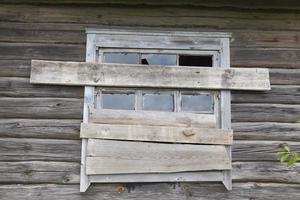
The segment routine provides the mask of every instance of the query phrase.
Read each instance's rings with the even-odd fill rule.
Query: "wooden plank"
[[[221,90],[220,101],[220,113],[219,111],[220,119],[220,128],[225,129],[231,129],[231,91],[229,90]],[[220,54],[220,68],[226,69],[229,70],[230,68],[230,44],[229,39],[223,37],[222,42],[222,48]],[[227,190],[232,190],[232,170],[227,170],[225,171],[224,172],[224,180],[222,181]],[[232,160],[232,150],[231,146],[227,145],[224,147],[226,148],[226,152],[228,156],[230,164],[231,164]]]
[[[210,144],[225,144],[229,145],[232,144],[232,139],[233,135],[232,130],[225,130],[214,128],[200,128],[192,127],[192,128],[173,126],[163,126],[131,125],[109,124],[103,124],[81,123],[81,127],[80,134],[81,138],[85,138],[123,140],[146,141],[160,142],[183,143]]]
[[[230,163],[226,153],[225,147],[221,145],[198,145],[176,144],[150,143],[139,142],[117,141],[94,139],[89,139],[87,147],[87,156],[86,173],[90,175],[93,174],[111,174],[134,173],[160,173],[192,171],[219,170],[232,168]]]
[[[128,48],[132,47],[139,48],[160,49],[191,50],[220,50],[220,38],[216,37],[229,37],[230,34],[216,33],[210,33],[202,32],[198,33],[188,32],[157,32],[145,31],[147,32],[139,31],[133,31],[115,30],[111,30],[105,31],[102,29],[98,31],[89,31],[100,35],[96,35],[95,44],[96,46],[100,46],[104,48]],[[161,41],[158,44],[157,41]]]
[[[300,104],[300,86],[294,85],[272,85],[272,89],[269,91],[233,91],[232,94],[232,103],[259,103],[290,104]]]
[[[80,192],[84,192],[87,190],[91,183],[86,173],[86,164],[87,144],[87,139],[82,139],[81,148],[81,157],[80,178]],[[84,97],[83,118],[83,122],[88,124],[89,120],[89,110],[95,106],[95,87],[85,86],[84,91]],[[94,42],[95,35],[93,34],[88,34],[87,39],[86,58],[86,62],[95,62],[96,60],[96,45],[95,47],[93,40]]]
[[[79,139],[80,125],[81,120],[77,119],[73,120],[67,119],[0,119],[0,137],[21,138],[30,138],[53,139]]]
[[[64,5],[78,5],[85,6],[92,5],[94,6],[99,5],[103,6],[107,5],[114,6],[123,6],[125,5],[133,7],[136,6],[144,6],[142,5],[151,6],[178,6],[207,7],[212,8],[219,7],[224,8],[232,7],[230,8],[249,9],[258,8],[266,10],[274,10],[272,9],[281,10],[298,10],[300,6],[297,1],[287,2],[278,1],[274,1],[274,4],[270,4],[269,1],[255,2],[255,4],[245,1],[233,0],[229,0],[225,2],[221,0],[202,1],[192,0],[186,2],[178,1],[168,1],[170,0],[154,1],[143,0],[135,1],[113,0],[104,0],[100,1],[94,0],[84,0],[86,1],[78,0],[57,0],[54,2],[50,2],[46,0],[27,0],[26,3],[28,5],[57,5],[55,6]],[[3,3],[10,4],[24,4],[24,0],[2,0]]]
[[[291,48],[240,48],[236,47],[230,49],[231,53],[231,67],[255,67],[278,68],[299,68],[299,65],[296,64],[299,63],[300,51],[299,49]]]
[[[256,140],[250,141],[235,140],[233,146],[232,151],[232,155],[233,161],[269,161],[278,162],[278,160],[279,156],[278,156],[277,152],[281,150],[283,144],[288,144],[293,149],[299,153],[300,149],[299,142],[279,141],[260,141]]]
[[[39,84],[50,84],[73,85],[115,86],[128,87],[148,87],[171,88],[211,89],[228,89],[251,90],[270,90],[269,74],[268,69],[249,69],[245,68],[227,69],[222,69],[202,67],[169,67],[145,65],[108,64],[103,64],[72,62],[46,61],[33,60],[32,63],[30,83]],[[155,81],[153,78],[155,73]],[[185,78],[189,76],[189,80]]]
[[[55,44],[33,43],[25,43],[27,42],[22,43],[0,42],[0,60],[11,60],[15,59],[20,60],[43,59],[55,60],[76,61],[84,61],[84,57],[85,47],[83,44],[78,45],[76,44]]]
[[[76,162],[80,163],[80,158],[81,144],[80,140],[56,139],[47,139],[25,138],[0,138],[0,161],[24,161],[28,160],[51,161],[61,161]],[[233,146],[233,161],[267,161],[278,162],[278,156],[277,152],[281,149],[281,146],[284,142],[290,146],[298,152],[300,151],[300,142],[280,141],[261,141],[255,140],[249,141],[245,141],[235,140]]]
[[[140,111],[120,110],[98,109],[90,109],[90,123],[111,124],[122,124],[129,125],[127,124],[136,125],[142,125],[173,126],[193,127],[212,128],[216,128],[216,117],[212,114],[200,114],[186,113],[182,112],[182,113],[171,112],[149,111]]]
[[[100,183],[149,183],[153,182],[157,183],[162,182],[211,182],[223,181],[223,175],[222,171],[201,171],[199,172],[186,172],[164,173],[150,173],[128,174],[120,174],[90,175],[90,178],[91,182]]]
[[[300,73],[300,69],[270,69],[270,80],[272,84],[285,85],[300,85],[300,78],[299,80]],[[283,67],[285,66],[280,66]],[[297,67],[299,67],[298,65]]]
[[[238,104],[232,104],[232,121],[235,122],[275,122],[294,123],[298,123],[300,119],[299,112],[300,114],[300,105],[296,104],[292,105],[284,104],[272,104],[266,103],[262,104],[248,103],[242,103]]]
[[[194,199],[208,200],[217,199],[229,199],[233,200],[260,199],[268,200],[281,199],[298,200],[300,197],[300,188],[299,184],[286,184],[250,182],[248,183],[234,183],[232,192],[225,191],[223,185],[216,183],[212,183],[174,184],[163,183],[157,184],[131,184],[127,185],[117,184],[97,184],[92,187],[84,194],[79,193],[77,185],[47,184],[8,184],[0,186],[0,193],[4,199],[19,199],[21,198],[25,200],[41,199],[45,200],[62,199],[82,200],[87,199],[87,196],[92,199],[111,200],[132,200],[143,199],[148,200],[155,199],[168,200],[166,199],[180,200],[189,198]]]
[[[82,119],[82,111],[83,103],[82,99],[74,98],[18,98],[0,97],[0,118],[29,118],[52,119]]]
[[[1,184],[7,184],[22,183],[26,184],[31,183],[48,183],[69,184],[79,184],[79,176],[78,174],[80,166],[78,162],[60,162],[50,161],[52,162],[46,161],[20,161],[18,162],[0,162],[0,180]]]
[[[50,97],[71,98],[82,98],[83,96],[83,88],[79,87],[57,86],[35,85],[29,83],[29,78],[17,77],[1,77],[0,82],[0,96],[7,97]]]
[[[259,140],[288,141],[293,141],[295,142],[300,141],[300,123],[286,123],[266,122],[242,122],[238,123],[234,123],[232,124],[234,132],[234,139],[237,140]]]
[[[86,40],[85,29],[87,25],[65,23],[61,24],[42,23],[42,24],[33,23],[29,23],[13,22],[2,21],[0,24],[0,29],[2,30],[0,34],[0,42],[9,42],[20,43],[24,42],[31,43],[41,43],[48,44],[46,43],[59,44],[85,44]]]
[[[298,163],[295,167],[289,168],[279,162],[235,162],[237,163],[233,163],[233,177],[234,181],[241,181],[245,182],[249,181],[266,182],[292,183],[296,183],[299,184],[300,182],[299,171],[300,173],[300,164]]]
[[[300,172],[299,168],[300,164],[296,164],[296,167],[291,168],[287,168],[283,165],[278,162],[234,162],[232,171],[233,173],[233,180],[239,182],[247,182],[251,181],[270,182],[289,183],[300,184],[300,178],[297,174]],[[94,175],[90,177],[93,182],[109,183],[132,182],[178,182],[176,181],[185,182],[212,181],[223,181],[223,175],[222,171],[206,171],[204,172],[197,172],[189,173],[191,172],[179,173],[170,173],[148,174],[135,174],[133,179],[131,174],[123,174],[101,175]]]
[[[278,9],[271,12],[263,12],[259,9],[244,9],[230,10],[222,8],[214,9],[207,9],[207,7],[189,7],[179,6],[170,8],[170,6],[155,7],[149,6],[139,6],[137,7],[123,6],[112,7],[108,5],[82,6],[71,5],[67,6],[37,5],[8,5],[2,4],[0,10],[0,18],[4,21],[17,22],[56,23],[85,23],[91,26],[99,25],[122,26],[133,26],[135,25],[153,27],[186,27],[218,29],[242,29],[273,30],[299,30],[299,17],[298,13],[281,11],[278,19]],[[212,16],[218,16],[217,18]]]
[[[0,137],[27,138],[59,139],[79,139],[80,127],[81,119],[15,119],[11,118],[9,119],[0,119]],[[237,123],[233,123],[234,137],[235,140],[254,140],[293,141],[295,142],[300,141],[300,124],[294,123],[287,123],[265,122],[241,122]]]
[[[51,139],[43,139],[21,138],[0,138],[0,161],[27,161],[31,160],[42,161],[53,161],[76,162],[80,162],[80,140],[73,140]]]
[[[78,184],[80,179],[79,170],[80,166],[80,162],[34,161],[13,161],[9,162],[5,161],[0,161],[0,184],[13,184],[17,183],[32,184],[42,183],[65,184]],[[233,179],[237,182],[247,182],[251,181],[268,182],[289,183],[300,184],[300,176],[296,175],[300,173],[300,164],[297,164],[296,167],[288,168],[278,162],[233,162]],[[117,183],[122,182],[128,183],[137,180],[137,182],[159,182],[158,179],[162,182],[182,182],[189,181],[187,182],[208,181],[221,181],[223,177],[223,173],[220,171],[205,171],[203,172],[188,172],[149,174],[135,174],[133,181],[132,174],[102,175],[96,175],[90,176],[90,180],[93,182]]]
[[[10,60],[0,60],[0,76],[3,77],[30,77],[30,69],[31,64],[30,60],[22,60],[12,59]]]

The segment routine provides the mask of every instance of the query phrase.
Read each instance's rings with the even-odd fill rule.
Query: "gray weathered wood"
[[[300,104],[300,86],[292,85],[272,85],[272,89],[269,91],[233,91],[232,94],[232,102],[235,103],[271,103],[292,104]]]
[[[297,165],[292,168],[288,168],[284,165],[278,162],[235,162],[237,163],[233,163],[233,179],[236,181],[241,181],[245,182],[250,181],[271,182],[290,183],[295,183],[299,184],[300,180],[299,174],[300,170],[300,164],[295,164]]]
[[[1,77],[0,82],[0,96],[11,97],[51,97],[72,98],[82,98],[83,96],[83,88],[79,87],[57,86],[35,85],[29,83],[29,78],[17,77]]]
[[[181,113],[171,112],[147,111],[140,111],[120,110],[98,109],[90,109],[90,121],[88,121],[92,123],[109,124],[117,124],[146,125],[169,126],[197,127],[208,128],[216,128],[216,117],[212,114],[198,114],[179,112]]]
[[[286,123],[266,122],[242,122],[238,123],[233,123],[234,137],[235,140],[258,140],[289,141],[293,141],[297,142],[300,141],[300,123]]]
[[[298,21],[299,17],[297,13],[280,11],[281,18],[278,18],[278,10],[273,10],[273,12],[263,12],[258,9],[239,9],[234,12],[224,9],[207,9],[207,7],[190,7],[178,6],[171,9],[167,6],[157,7],[157,9],[149,9],[153,7],[146,6],[132,7],[128,6],[124,7],[98,6],[67,6],[27,5],[2,5],[0,11],[0,16],[2,20],[11,21],[45,23],[63,23],[67,22],[81,24],[79,23],[95,24],[131,26],[166,27],[188,27],[225,30],[223,29],[240,29],[275,30],[299,30],[298,25]],[[211,16],[219,16],[217,18]],[[38,12],[43,9],[43,12]]]
[[[277,153],[279,151],[283,149],[282,145],[285,144],[289,145],[293,149],[299,153],[300,149],[299,142],[279,141],[255,141],[257,140],[249,141],[235,140],[233,145],[232,148],[232,157],[234,161],[274,161],[278,162],[279,157]]]
[[[45,184],[9,184],[0,186],[0,191],[2,199],[22,199],[26,200],[39,199],[47,200],[60,199],[85,200],[87,197],[95,199],[110,200],[136,200],[143,199],[147,200],[154,199],[167,200],[172,199],[176,200],[191,199],[198,199],[205,200],[220,199],[224,200],[228,199],[235,200],[261,199],[268,200],[281,199],[298,200],[300,197],[300,188],[299,184],[286,184],[250,182],[248,183],[234,183],[232,192],[227,192],[221,184],[213,183],[203,183],[191,184],[187,183],[176,185],[166,183],[156,184],[98,184],[94,185],[84,194],[79,193],[77,185]]]
[[[93,182],[98,183],[121,183],[119,182],[126,183],[147,183],[156,182],[154,183],[163,182],[171,182],[169,183],[176,182],[211,182],[222,181],[224,176],[222,171],[199,171],[195,172],[186,172],[164,173],[149,173],[127,174],[112,174],[98,175],[94,175],[90,176],[90,180]]]
[[[11,60],[15,59],[20,60],[43,59],[57,60],[74,61],[84,61],[85,46],[81,44],[80,45],[76,44],[71,44],[67,45],[63,44],[51,44],[27,43],[18,43],[0,42],[1,49],[0,50],[0,59],[7,60]]]
[[[246,103],[244,104],[233,104],[232,107],[232,116],[233,114],[232,120],[235,122],[278,122],[295,123],[299,122],[300,118],[299,114],[300,112],[300,105],[296,104],[295,105],[281,104],[267,104],[269,103],[259,104]]]
[[[220,118],[220,125],[219,123],[220,128],[225,129],[231,129],[231,91],[229,90],[221,90],[220,99],[219,111],[218,111]],[[230,69],[230,44],[229,39],[223,38],[222,41],[222,48],[220,52],[220,68],[228,70]],[[224,171],[224,180],[222,181],[227,190],[232,190],[232,169]],[[227,155],[231,164],[232,161],[232,149],[230,145],[225,145]]]
[[[299,63],[300,50],[296,49],[272,48],[273,49],[265,48],[231,48],[231,66],[234,67],[242,66],[245,67],[255,67],[278,68],[299,68],[298,61]]]
[[[144,125],[133,125],[111,124],[104,124],[82,123],[80,133],[81,138],[105,139],[122,140],[148,141],[157,142],[185,143],[208,144],[224,144],[231,145],[233,136],[232,130],[226,130],[214,128],[205,128],[189,127],[167,126],[158,126],[154,125],[150,126]]]
[[[0,161],[26,161],[30,160],[43,161],[55,161],[80,162],[80,140],[73,140],[51,139],[43,139],[21,138],[0,138]]]
[[[80,152],[81,148],[80,144],[80,140],[45,139],[25,138],[0,138],[0,161],[24,161],[28,160],[53,161],[65,161],[80,162]],[[294,149],[299,152],[300,150],[300,142],[280,141],[260,141],[256,140],[250,141],[245,141],[235,140],[233,146],[233,161],[271,161],[278,162],[278,156],[277,152],[281,149],[280,145],[284,143],[288,144]]]
[[[114,6],[127,5],[131,7],[138,7],[143,5],[150,6],[158,6],[156,7],[167,5],[174,7],[177,6],[184,6],[201,7],[216,8],[214,7],[223,8],[227,8],[227,7],[243,9],[247,10],[256,8],[257,9],[262,9],[270,11],[274,10],[278,10],[282,11],[287,10],[287,11],[294,10],[298,10],[300,6],[297,1],[288,2],[276,1],[274,4],[270,5],[268,1],[257,2],[253,3],[246,1],[233,0],[229,0],[225,2],[220,0],[203,1],[191,0],[186,2],[178,1],[168,1],[170,0],[155,1],[141,0],[137,1],[107,0],[98,1],[96,0],[84,0],[86,1],[78,0],[57,0],[54,2],[50,2],[46,0],[26,0],[27,5],[36,5],[37,3],[40,5],[57,5],[55,6],[64,5],[80,5],[87,6],[91,5],[96,6]],[[20,4],[24,4],[24,0],[4,0],[1,2],[8,4],[13,4],[17,5]]]
[[[0,60],[0,76],[3,77],[30,77],[30,69],[31,61],[29,60],[20,60],[12,59],[10,60]]]
[[[170,67],[143,65],[109,64],[103,64],[72,62],[46,61],[36,60],[32,60],[31,76],[30,83],[41,84],[79,85],[110,86],[135,87],[148,87],[171,88],[214,89],[228,89],[251,90],[270,90],[269,73],[267,69],[249,69],[245,68],[227,69],[222,69],[199,67],[183,67],[179,68],[174,66]],[[189,80],[185,78],[189,76]]]
[[[91,183],[86,173],[86,164],[87,144],[87,139],[82,139],[81,150],[81,158],[80,179],[80,192],[85,192],[90,185]],[[85,86],[84,91],[84,97],[83,118],[83,122],[88,124],[89,120],[89,110],[95,107],[95,87]],[[95,35],[90,33],[87,37],[86,59],[86,62],[95,62],[96,60],[96,47],[94,44]]]
[[[287,85],[300,85],[300,81],[299,77],[300,75],[300,69],[270,69],[270,82],[271,80],[272,84]],[[298,62],[299,61],[295,62],[298,63]]]
[[[79,168],[80,170],[80,162],[32,161],[21,161],[13,162],[15,161],[7,162],[5,161],[0,163],[0,183],[2,184],[27,183],[25,184],[45,183],[68,184],[78,184],[80,179]],[[234,181],[241,182],[258,181],[265,182],[295,183],[300,184],[300,177],[296,175],[300,173],[299,164],[292,168],[287,168],[283,165],[277,162],[233,162],[233,177]],[[211,178],[215,178],[220,177],[219,181],[223,180],[223,175],[221,171],[213,171],[207,172],[186,173],[188,172],[180,173],[146,174],[135,174],[135,180],[140,179],[138,182],[155,182],[158,180],[165,180],[165,182],[184,181],[188,180],[192,181],[203,180],[215,180]],[[116,182],[121,179],[125,182],[132,182],[132,175],[126,174],[121,174],[117,175],[96,175],[89,178],[94,182],[101,180],[104,182]]]
[[[19,138],[33,138],[54,139],[79,139],[80,125],[81,120],[55,119],[0,119],[0,137]]]
[[[82,99],[74,98],[18,98],[0,97],[0,117],[3,118],[40,118],[40,119],[44,118],[49,119],[82,119],[82,111],[83,103]]]
[[[86,33],[93,33],[97,34],[95,40],[96,46],[100,46],[104,48],[127,48],[133,46],[136,48],[163,49],[167,49],[196,50],[220,50],[220,45],[221,41],[220,38],[225,37],[229,37],[231,34],[223,33],[215,33],[205,32],[201,33],[183,32],[170,32],[162,32],[138,31],[134,31],[114,30],[116,31],[102,29],[100,30],[94,30],[88,29]],[[161,41],[158,44],[157,41]]]
[[[86,174],[111,174],[134,173],[146,173],[173,172],[196,171],[214,170],[231,169],[231,163],[230,163],[224,146],[220,145],[199,145],[177,144],[150,143],[140,142],[116,141],[93,139],[88,139],[87,152]]]
[[[49,162],[41,161],[22,161],[18,162],[0,162],[0,181],[2,184],[29,183],[47,183],[70,184],[79,184],[79,170],[80,166],[78,162],[57,162],[53,161]]]

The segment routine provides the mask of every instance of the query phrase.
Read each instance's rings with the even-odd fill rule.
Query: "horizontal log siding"
[[[300,59],[300,22],[300,3],[289,4],[283,1],[273,1],[268,3],[231,0],[225,2],[220,0],[208,1],[171,1],[167,0],[157,1],[99,1],[61,0],[54,4],[47,1],[3,1],[0,5],[0,161],[0,199],[72,199],[77,200],[89,198],[114,199],[270,199],[300,199],[299,165],[291,169],[287,169],[278,163],[276,153],[282,143],[287,143],[300,152]],[[154,30],[158,27],[167,27],[173,29],[232,32],[231,47],[231,62],[234,67],[269,67],[272,91],[260,92],[233,91],[232,100],[234,139],[233,152],[233,191],[228,193],[221,184],[205,183],[195,184],[103,184],[93,185],[86,194],[79,194],[80,142],[79,137],[80,123],[82,119],[83,88],[34,85],[29,84],[30,60],[37,59],[71,61],[85,61],[85,28],[104,26],[109,25],[123,25],[133,27],[147,26]]]

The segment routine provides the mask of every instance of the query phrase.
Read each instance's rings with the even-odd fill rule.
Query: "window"
[[[229,69],[229,42],[228,35],[220,33],[154,32],[142,32],[101,30],[89,32],[87,40],[87,62],[40,61],[32,60],[30,83],[56,84],[80,86],[85,86],[83,117],[83,122],[80,129],[80,136],[82,140],[80,191],[84,192],[91,183],[124,182],[164,182],[199,181],[222,181],[227,189],[231,190],[231,153],[232,137],[230,110],[230,90],[270,90],[269,73],[267,69]],[[204,65],[200,69],[198,65]]]
[[[159,90],[139,90],[137,89],[133,92],[128,91],[126,94],[126,89],[119,90],[110,90],[106,88],[104,93],[100,95],[104,90],[100,88],[98,92],[97,100],[99,105],[104,109],[146,110],[157,111],[180,112],[207,113],[214,113],[214,100],[220,97],[218,92],[196,91],[198,92],[179,90],[167,91]],[[151,65],[176,66],[182,67],[187,66],[216,67],[216,54],[208,52],[199,52],[197,55],[194,51],[190,56],[188,53],[184,54],[180,54],[180,51],[173,51],[169,52],[165,50],[163,54],[154,50],[147,50],[143,49],[139,50],[125,49],[103,49],[99,53],[99,62],[108,63],[133,64]],[[152,80],[155,81],[155,74]]]
[[[109,121],[109,117],[105,113],[109,111],[120,120],[114,118],[117,126],[110,126],[103,124],[95,130],[105,137],[114,133],[115,138],[119,137],[124,139],[121,135],[126,132],[131,136],[134,132],[143,142],[142,143],[99,140],[89,140],[83,139],[82,149],[86,149],[93,154],[83,154],[82,160],[83,164],[81,170],[81,191],[85,191],[90,182],[144,182],[211,181],[222,181],[227,188],[231,190],[231,175],[229,167],[231,148],[220,144],[214,146],[206,145],[191,145],[183,146],[179,143],[175,144],[147,142],[149,138],[143,138],[148,132],[154,140],[162,133],[171,138],[174,133],[183,134],[187,137],[193,138],[196,134],[191,131],[198,128],[186,129],[181,127],[194,127],[193,123],[203,122],[203,115],[216,120],[215,128],[230,129],[230,92],[225,91],[204,89],[204,90],[139,87],[135,88],[124,88],[120,87],[116,88],[110,87],[86,87],[86,104],[91,108],[102,110],[101,119]],[[229,35],[225,33],[168,32],[160,31],[138,31],[102,29],[103,30],[88,30],[87,47],[87,61],[101,63],[135,65],[139,67],[145,65],[182,68],[189,67],[225,68],[229,66]],[[156,168],[167,162],[167,166],[172,166],[172,161],[168,160],[168,155],[175,159],[177,155],[184,155],[185,151],[191,152],[198,156],[205,155],[202,151],[212,153],[211,157],[219,161],[214,164],[225,163],[219,170],[204,167],[208,162],[201,164],[195,164],[188,167],[189,173],[181,170],[166,173],[160,173],[153,176],[152,172],[157,173]],[[96,161],[93,155],[100,155],[106,151],[105,157],[118,151],[117,149],[121,150],[120,155],[128,156],[126,160],[118,159],[118,174],[111,174],[112,168],[104,167],[112,161]],[[126,170],[120,166],[130,166],[131,162],[127,161],[132,157],[145,157],[144,163],[135,164]],[[149,116],[158,126],[140,126],[140,122],[149,120]],[[147,75],[152,77],[153,82],[157,81],[158,76],[154,73]],[[147,165],[148,173],[143,173],[147,169],[144,167],[140,168],[138,164]],[[188,159],[183,161],[186,167],[192,160]],[[85,115],[84,121],[89,122],[90,115]],[[136,120],[132,126],[125,124],[132,120]],[[147,155],[154,160],[148,163]],[[194,171],[194,167],[203,168],[199,171]],[[179,169],[180,164],[176,164],[174,169]],[[134,76],[128,75],[128,79],[134,79]],[[130,117],[126,117],[126,112],[130,113]],[[173,124],[179,128],[170,128]],[[228,137],[220,133],[219,137]],[[132,172],[140,173],[136,177]],[[93,99],[87,94],[94,95]],[[214,150],[220,153],[213,154]],[[194,148],[199,149],[194,152]],[[161,152],[164,156],[159,156]],[[203,150],[208,148],[212,150]],[[166,148],[167,152],[163,153]],[[195,158],[200,161],[204,160]],[[87,130],[86,134],[90,134]],[[202,140],[196,142],[201,143]]]

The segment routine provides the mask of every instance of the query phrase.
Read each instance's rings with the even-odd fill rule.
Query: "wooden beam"
[[[228,156],[224,145],[197,145],[177,144],[155,143],[138,142],[118,141],[95,139],[88,139],[87,154],[86,172],[88,175],[97,174],[112,174],[135,173],[167,173],[174,172],[195,171],[218,170],[230,169],[231,167]]]
[[[181,88],[204,89],[220,89],[243,90],[270,90],[269,72],[268,69],[258,68],[235,68],[227,69],[200,67],[180,67],[172,66],[168,67],[149,65],[117,64],[113,64],[74,62],[50,61],[32,60],[31,67],[31,75],[30,82],[37,84],[81,85],[125,87],[144,87],[167,88]]]
[[[218,171],[214,170],[216,171],[208,171],[186,172],[164,173],[149,173],[127,174],[110,174],[94,175],[90,175],[89,178],[91,182],[102,183],[137,183],[156,182],[154,183],[163,182],[211,182],[222,181],[224,177],[223,173],[222,171]]]
[[[133,125],[111,124],[103,124],[81,123],[81,129],[80,134],[81,138],[90,138],[107,139],[122,140],[145,141],[159,142],[182,143],[209,144],[222,144],[231,145],[233,136],[232,130],[226,130],[214,128],[205,128],[187,127],[165,126],[161,126]]]
[[[149,111],[144,111],[122,110],[96,109],[90,109],[90,116],[89,123],[109,124],[142,125],[170,126],[185,127],[193,127],[212,128],[216,128],[216,120],[215,115],[211,114],[198,114],[179,112],[171,112]]]

